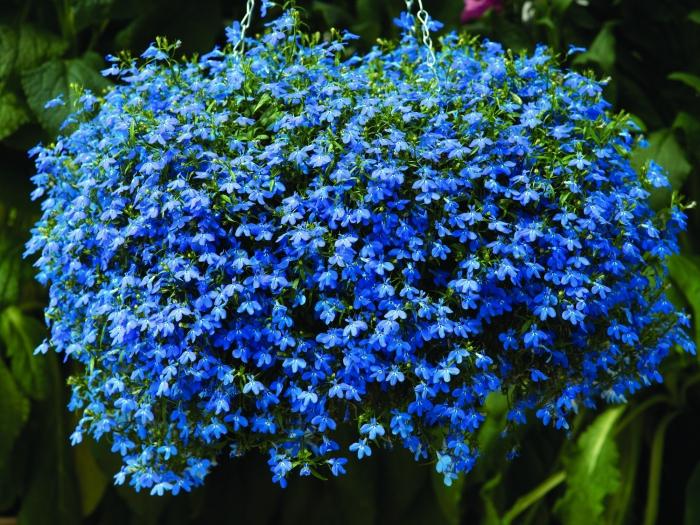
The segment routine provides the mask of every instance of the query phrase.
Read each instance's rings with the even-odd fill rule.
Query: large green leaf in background
[[[18,29],[6,24],[0,24],[0,80],[6,78],[13,71],[21,71],[35,67],[46,60],[61,56],[67,49],[67,42],[57,35],[31,24],[21,24]]]
[[[555,509],[564,525],[589,525],[601,523],[600,519],[604,509],[605,498],[616,491],[620,483],[620,473],[618,464],[619,454],[617,446],[614,440],[613,429],[615,423],[624,410],[622,406],[608,409],[595,420],[578,439],[574,452],[566,460],[566,493],[557,503]]]
[[[34,318],[25,316],[17,306],[9,306],[0,313],[0,337],[5,343],[7,354],[11,361],[11,369],[13,374],[26,396],[36,399],[43,399],[48,394],[48,381],[47,360],[33,355],[36,348],[44,338],[45,330],[44,325]]]
[[[61,125],[75,107],[80,94],[74,87],[88,88],[97,93],[111,84],[96,71],[102,63],[102,59],[96,53],[87,53],[83,57],[75,59],[53,59],[25,72],[22,76],[22,83],[28,104],[43,127],[54,133],[58,133]],[[44,108],[45,104],[60,95],[64,97],[65,104],[48,110]]]
[[[670,182],[674,190],[680,189],[693,168],[689,162],[683,149],[678,142],[673,129],[669,128],[656,131],[652,133],[648,136],[648,147],[639,149],[634,152],[632,159],[632,163],[636,170],[640,170],[648,161],[653,160],[667,170]]]
[[[23,101],[12,91],[0,92],[0,140],[1,140],[11,135],[23,125],[30,121],[31,117]]]
[[[22,428],[27,420],[29,413],[29,401],[23,395],[16,384],[14,379],[0,357],[0,470],[1,472],[8,460],[8,455],[12,449],[14,443]]]
[[[700,76],[695,75],[690,73],[680,72],[673,72],[667,78],[681,82],[694,89],[698,93],[700,94]]]
[[[597,64],[603,72],[608,73],[612,70],[615,60],[616,53],[615,48],[616,40],[613,30],[616,24],[615,22],[606,22],[603,26],[598,34],[589,47],[584,53],[577,55],[573,62],[575,64]]]
[[[65,388],[55,354],[50,353],[37,358],[46,360],[49,394],[46,399],[35,403],[37,418],[33,421],[36,425],[33,433],[32,478],[22,502],[18,517],[18,525],[74,525],[80,522],[80,504],[73,462],[73,454],[67,439],[69,433],[65,418]]]
[[[679,291],[683,294],[692,310],[695,328],[695,338],[696,344],[700,344],[700,267],[690,257],[680,255],[669,258],[668,263],[669,270],[671,277],[676,284]]]

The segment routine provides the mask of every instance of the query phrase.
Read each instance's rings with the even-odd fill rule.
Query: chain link
[[[435,75],[436,73],[435,67],[437,59],[435,55],[434,48],[429,28],[429,14],[424,8],[422,0],[417,0],[418,6],[417,18],[419,22],[421,33],[422,41],[428,52],[427,64]],[[413,6],[415,0],[405,0],[406,9],[409,14],[412,14]]]
[[[424,8],[422,0],[417,0],[419,9],[417,15],[419,21],[421,26],[423,43],[428,51],[427,65],[434,71],[436,60],[433,44],[428,25],[429,23],[429,17],[428,13]]]
[[[245,33],[250,26],[253,13],[255,5],[255,0],[247,0],[246,7],[246,12],[240,24],[240,37],[239,41],[235,44],[234,49],[234,53],[242,53],[244,48]]]
[[[431,69],[435,70],[436,58],[433,44],[429,29],[429,14],[424,8],[422,0],[417,0],[418,8],[417,17],[419,22],[422,35],[422,41],[428,52],[427,64]],[[240,24],[240,38],[234,47],[234,52],[241,53],[244,47],[245,33],[249,29],[255,5],[255,0],[247,0],[246,5],[246,12]],[[404,0],[408,13],[412,12],[414,0]]]

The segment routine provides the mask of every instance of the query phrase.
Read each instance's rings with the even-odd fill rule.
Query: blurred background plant
[[[530,524],[700,524],[700,372],[695,358],[678,354],[666,361],[663,385],[643,392],[626,406],[581,413],[568,436],[534,424],[523,429],[518,456],[510,460],[499,436],[505,417],[505,400],[493,396],[486,405],[487,421],[480,432],[483,456],[475,471],[448,490],[428,466],[418,466],[397,451],[351,465],[348,477],[331,480],[295,480],[284,491],[271,484],[264,459],[223,460],[204,488],[179,497],[156,498],[111,485],[117,462],[106,445],[89,442],[72,449],[67,440],[75,417],[65,410],[67,368],[53,355],[34,360],[30,354],[45,335],[41,318],[46,293],[33,281],[33,268],[21,257],[28,230],[39,212],[30,201],[32,166],[25,151],[39,141],[52,141],[65,114],[43,110],[44,103],[60,94],[70,101],[73,83],[98,90],[110,84],[99,73],[104,55],[126,49],[139,53],[159,34],[182,41],[185,54],[207,50],[223,39],[224,26],[243,15],[244,3],[219,0],[4,0],[0,6],[0,153],[3,190],[0,194],[0,516],[14,517],[22,524],[200,523],[291,524],[361,523]],[[700,199],[700,5],[694,0],[469,0],[437,0],[425,3],[431,15],[446,23],[445,30],[465,30],[500,42],[515,50],[530,49],[542,41],[563,57],[571,45],[588,49],[570,58],[566,64],[609,79],[605,93],[616,109],[630,113],[649,138],[649,147],[635,154],[637,164],[653,157],[669,171],[673,187],[691,201]],[[334,25],[359,34],[358,49],[368,49],[376,39],[395,36],[392,20],[404,8],[400,0],[302,0],[312,30],[323,31]],[[671,260],[669,281],[675,301],[693,313],[695,339],[700,342],[700,213],[689,210],[689,229],[683,240],[683,254]],[[671,197],[661,191],[651,197],[660,204]]]

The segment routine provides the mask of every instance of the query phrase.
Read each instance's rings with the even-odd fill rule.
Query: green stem
[[[700,381],[700,372],[690,377],[681,387],[680,396],[680,402],[684,401],[687,395],[687,391],[694,385]]]
[[[652,406],[660,403],[669,401],[667,396],[660,394],[649,398],[631,409],[629,413],[622,419],[613,432],[614,435],[618,435],[622,431],[637,417],[642,413]]]
[[[515,518],[532,505],[541,499],[549,492],[566,480],[566,474],[563,470],[553,474],[528,493],[520,497],[508,511],[504,515],[501,521],[503,525],[509,525]]]
[[[653,437],[651,449],[646,505],[644,519],[644,525],[656,525],[658,513],[662,466],[665,440],[665,434],[668,426],[678,413],[675,411],[666,415],[661,421],[657,427]]]

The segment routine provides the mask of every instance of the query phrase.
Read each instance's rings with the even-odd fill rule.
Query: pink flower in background
[[[481,17],[487,10],[492,9],[500,11],[502,7],[502,0],[465,0],[465,7],[461,14],[461,21],[464,23]]]

